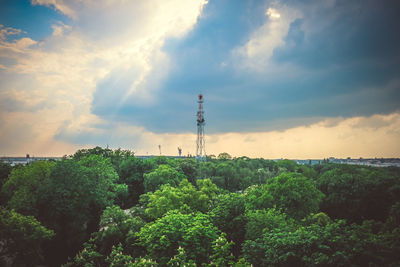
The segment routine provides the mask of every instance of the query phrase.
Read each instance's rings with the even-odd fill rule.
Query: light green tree
[[[160,186],[164,184],[168,184],[172,186],[177,186],[181,180],[185,178],[185,175],[179,172],[175,169],[171,167],[168,165],[159,165],[155,170],[149,173],[144,174],[144,186],[145,192],[152,192],[159,188]]]
[[[178,247],[183,248],[186,252],[188,260],[194,260],[199,266],[203,263],[207,263],[213,251],[212,247],[213,243],[218,237],[218,229],[212,223],[209,216],[201,213],[183,214],[178,211],[171,211],[154,222],[145,225],[138,234],[140,242],[147,250],[149,256],[161,265],[165,265],[173,256],[178,254]]]
[[[159,218],[169,211],[177,209],[184,213],[197,212],[195,211],[207,212],[211,207],[216,195],[216,187],[212,184],[210,180],[198,180],[199,186],[199,190],[185,179],[184,178],[176,188],[168,184],[160,186],[162,187],[153,193],[147,193],[148,200],[146,214],[153,218]]]
[[[281,209],[288,215],[299,219],[303,218],[309,214],[317,212],[320,204],[324,196],[322,192],[318,190],[311,179],[307,178],[300,174],[296,173],[283,173],[272,179],[268,180],[264,188],[273,198],[273,203],[276,207]]]

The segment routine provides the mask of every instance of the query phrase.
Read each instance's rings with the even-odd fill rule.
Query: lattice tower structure
[[[205,140],[204,129],[205,123],[203,105],[204,100],[202,94],[198,94],[198,99],[197,124],[197,131],[196,152],[196,158],[201,159],[205,159],[206,155],[205,148]]]

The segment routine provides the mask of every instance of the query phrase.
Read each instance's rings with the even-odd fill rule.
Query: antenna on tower
[[[198,99],[197,124],[197,131],[196,152],[196,158],[199,160],[205,160],[206,155],[205,150],[204,128],[205,122],[204,117],[203,102],[204,102],[202,93],[198,95]]]

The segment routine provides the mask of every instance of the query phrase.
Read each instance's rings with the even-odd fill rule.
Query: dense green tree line
[[[275,161],[242,157],[233,159],[227,152],[201,163],[190,158],[174,158],[158,157],[142,160],[129,151],[98,148],[84,149],[59,161],[41,161],[14,167],[0,162],[0,264],[14,266],[184,266],[318,266],[400,266],[400,169],[331,164],[301,165],[289,160]]]

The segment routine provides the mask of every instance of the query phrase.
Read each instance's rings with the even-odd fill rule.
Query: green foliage
[[[66,267],[88,267],[103,266],[104,264],[104,256],[97,251],[97,248],[95,244],[93,244],[92,240],[89,240],[89,242],[84,243],[84,247],[82,251],[81,251],[71,260],[67,263],[61,266]]]
[[[223,152],[218,155],[218,159],[223,160],[228,160],[232,159],[232,156],[229,154],[225,152]]]
[[[310,179],[315,180],[318,178],[318,173],[312,168],[308,166],[304,165],[299,165],[297,169],[297,172],[300,173],[306,177]]]
[[[285,159],[283,160],[279,160],[277,163],[278,167],[284,169],[284,171],[289,172],[295,172],[297,170],[297,166],[298,167],[296,162],[292,160]]]
[[[240,178],[237,171],[236,170],[233,165],[232,162],[223,162],[217,165],[216,174],[213,178],[212,181],[218,185],[219,186],[230,191],[236,191],[241,189]]]
[[[168,184],[172,186],[177,186],[181,180],[185,178],[183,174],[179,172],[175,169],[167,165],[159,165],[155,170],[149,173],[144,174],[144,186],[145,192],[152,192],[158,189],[161,185],[166,184]]]
[[[198,264],[206,263],[212,253],[212,245],[218,236],[218,229],[212,223],[209,216],[201,213],[189,214],[183,214],[177,211],[171,211],[161,218],[151,223],[145,225],[138,234],[141,244],[146,248],[149,256],[160,264],[165,265],[173,256],[178,254],[178,248],[181,247],[186,251],[188,259],[192,259]]]
[[[313,181],[297,173],[283,173],[278,176],[270,180],[268,180],[265,186],[265,190],[272,196],[274,204],[288,215],[299,219],[304,217],[311,213],[317,212],[320,204],[324,196],[315,186]]]
[[[246,254],[251,263],[266,266],[341,266],[383,266],[388,259],[384,257],[396,257],[398,247],[390,254],[386,254],[387,240],[385,236],[374,233],[372,225],[367,223],[361,226],[356,225],[346,226],[343,221],[331,222],[325,226],[314,224],[307,226],[300,226],[296,231],[283,231],[277,228],[265,232],[252,249],[262,251],[265,253],[257,254],[257,259],[253,259],[254,255]],[[390,262],[394,262],[397,260],[392,258]]]
[[[159,264],[155,261],[149,258],[143,257],[145,258],[139,257],[141,258],[136,258],[134,262],[133,263],[128,265],[130,267],[157,267],[158,265]]]
[[[199,180],[199,191],[190,183],[184,178],[180,183],[178,187],[173,187],[168,184],[160,186],[162,187],[153,193],[148,193],[148,202],[146,212],[147,215],[154,219],[159,218],[171,210],[179,209],[182,213],[188,213],[196,211],[207,212],[212,202],[216,188],[209,180]]]
[[[250,210],[251,209],[268,209],[273,207],[273,196],[266,189],[265,191],[265,186],[257,185],[253,185],[248,188],[244,191],[245,203],[246,209]]]
[[[400,171],[384,168],[379,169],[356,166],[340,165],[332,165],[329,170],[325,171],[317,180],[317,186],[326,196],[321,205],[321,210],[325,212],[332,218],[344,218],[352,222],[361,223],[363,220],[370,219],[385,221],[388,216],[391,207],[395,202],[400,201]]]
[[[13,169],[8,179],[2,188],[2,194],[8,202],[9,207],[25,215],[30,215],[38,217],[40,210],[39,201],[42,195],[41,190],[43,186],[50,178],[50,174],[56,163],[48,161],[37,161],[22,167]]]
[[[387,220],[385,223],[385,227],[390,230],[392,230],[400,226],[400,201],[398,202],[396,202],[391,208],[388,219]]]
[[[226,153],[217,158],[209,156],[206,162],[198,162],[192,159],[157,157],[143,160],[135,157],[131,151],[96,148],[78,151],[70,160],[66,158],[57,162],[38,162],[14,168],[9,174],[10,166],[0,164],[0,185],[4,182],[2,189],[2,202],[16,211],[0,208],[0,259],[13,259],[16,266],[33,265],[58,266],[70,258],[66,266],[249,266],[347,266],[400,266],[400,169],[341,165],[325,163],[312,166],[299,165],[289,160],[274,161],[244,157],[232,158]],[[342,218],[348,221],[339,221],[334,218]]]
[[[112,161],[111,162],[115,167],[116,171],[118,171],[118,167],[124,159],[128,158],[133,156],[135,154],[131,151],[118,149],[114,150],[108,148],[104,148],[97,146],[96,147],[88,149],[81,149],[76,152],[72,157],[74,159],[78,161],[85,157],[90,157],[88,156],[95,155],[100,156],[104,158],[108,158]]]
[[[221,231],[226,233],[229,240],[233,240],[235,244],[233,251],[235,255],[238,255],[245,236],[245,230],[246,222],[244,198],[242,194],[232,193],[227,194],[222,194],[218,197],[215,208],[210,212],[213,222]]]
[[[12,167],[11,165],[0,160],[0,205],[6,205],[6,198],[3,194],[2,192],[2,188],[3,184],[7,181],[9,174],[11,173]]]
[[[8,175],[11,173],[12,167],[10,164],[6,163],[1,160],[0,161],[0,190],[2,186],[8,178]]]
[[[133,258],[129,255],[123,254],[123,249],[121,244],[116,245],[118,246],[113,246],[110,254],[107,258],[106,261],[110,267],[123,267],[131,265],[133,265]]]
[[[123,160],[119,166],[118,170],[119,178],[120,178],[119,183],[126,184],[128,187],[128,194],[126,198],[120,200],[118,204],[124,208],[128,208],[138,203],[139,196],[144,193],[144,173],[149,172],[153,167],[149,161],[144,161],[138,158],[132,156]]]
[[[178,165],[184,175],[187,177],[188,181],[192,183],[193,184],[195,184],[196,180],[197,168],[197,161],[194,159],[183,159],[178,161]]]
[[[212,247],[213,249],[213,253],[211,256],[211,262],[210,266],[222,267],[225,266],[231,266],[234,262],[234,258],[231,251],[232,247],[235,244],[232,242],[228,242],[226,238],[226,234],[222,233],[215,241]]]
[[[212,206],[215,201],[215,200],[221,192],[221,190],[209,179],[201,179],[196,181],[198,189],[201,193],[202,194],[206,196],[206,198],[210,201],[209,205],[210,203],[209,207]]]
[[[118,176],[111,164],[110,160],[96,155],[81,158],[79,161],[71,160],[66,160],[58,161],[53,168],[49,179],[42,185],[40,205],[42,209],[39,218],[46,225],[55,230],[57,235],[54,241],[47,250],[49,259],[53,264],[60,264],[69,256],[74,255],[80,248],[83,242],[87,240],[90,234],[98,229],[99,218],[102,211],[106,206],[110,206],[119,192],[119,185],[115,183],[118,179]]]
[[[250,210],[246,212],[247,223],[245,227],[246,233],[246,240],[255,240],[261,236],[264,231],[269,231],[276,228],[282,229],[286,231],[290,231],[290,230],[294,229],[295,225],[294,221],[292,219],[288,218],[286,214],[281,212],[278,210],[272,208],[267,210]]]
[[[2,259],[12,260],[13,266],[25,266],[37,264],[43,261],[42,252],[42,245],[44,241],[50,240],[54,236],[54,232],[45,228],[33,216],[25,216],[16,212],[13,210],[8,210],[0,206],[0,264],[2,263]]]
[[[179,247],[178,250],[178,254],[176,255],[168,261],[167,266],[180,266],[191,267],[195,267],[197,266],[193,260],[188,260],[186,252],[183,247]]]
[[[331,223],[331,220],[328,215],[322,212],[320,212],[316,214],[312,214],[303,221],[309,224],[316,224],[321,226],[325,226],[329,223]]]
[[[100,222],[100,230],[92,235],[100,253],[106,255],[110,253],[112,246],[119,244],[123,244],[124,248],[128,250],[131,248],[130,245],[134,241],[136,234],[145,223],[140,217],[130,215],[129,211],[125,211],[121,209],[117,206],[112,206],[105,209],[101,217]]]
[[[93,233],[91,239],[84,244],[84,249],[77,254],[77,256],[66,266],[84,266],[88,264],[91,266],[100,266],[111,265],[118,266],[126,261],[133,265],[133,256],[141,256],[135,254],[137,246],[134,245],[137,243],[137,233],[144,224],[145,224],[141,218],[131,215],[129,211],[125,211],[116,205],[105,209],[100,220],[100,231]],[[127,254],[122,254],[123,249]]]

